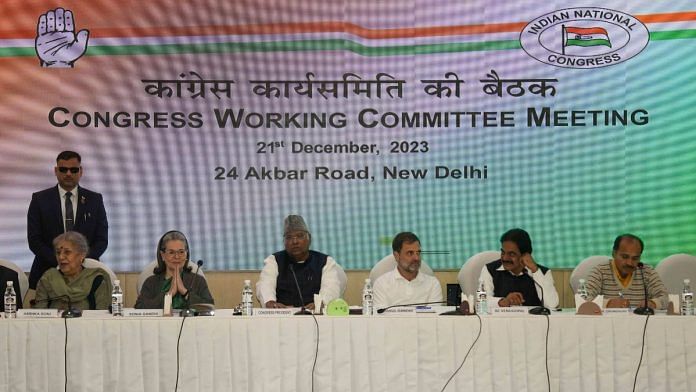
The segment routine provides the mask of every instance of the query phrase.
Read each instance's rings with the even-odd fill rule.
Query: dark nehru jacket
[[[531,276],[526,272],[516,276],[506,270],[499,270],[502,264],[502,260],[498,260],[485,265],[493,279],[494,289],[494,297],[505,297],[512,292],[517,292],[521,293],[524,299],[524,306],[541,306],[542,304],[537,292],[535,284]],[[544,275],[549,269],[541,265],[537,265]]]
[[[320,293],[322,274],[322,270],[326,263],[328,256],[325,254],[310,250],[309,255],[306,261],[302,263],[298,263],[294,261],[287,251],[283,250],[274,254],[278,267],[278,276],[276,286],[276,293],[277,301],[281,303],[298,307],[312,303],[314,299],[313,295]],[[296,284],[290,269],[292,263],[302,295],[302,301],[299,297]]]

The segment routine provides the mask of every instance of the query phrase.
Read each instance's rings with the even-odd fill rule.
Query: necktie
[[[71,192],[66,192],[65,199],[66,197],[65,204],[65,231],[72,231],[74,226],[74,219],[73,206],[71,198],[72,194]]]

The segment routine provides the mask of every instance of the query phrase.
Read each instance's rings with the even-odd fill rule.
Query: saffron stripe
[[[117,38],[149,36],[153,37],[166,36],[233,35],[295,34],[308,33],[345,32],[362,38],[373,39],[410,38],[437,36],[467,35],[506,32],[519,32],[527,24],[523,22],[479,24],[452,26],[441,26],[387,29],[370,29],[352,23],[336,21],[327,22],[242,25],[175,26],[127,27],[95,28],[89,28],[91,36],[96,38],[113,37]],[[0,39],[26,39],[35,37],[36,29],[3,30]],[[80,29],[82,25],[75,28]]]
[[[591,28],[566,27],[566,31],[569,33],[580,34],[601,34],[608,35],[607,31],[603,28],[601,28],[595,27]]]
[[[445,36],[479,34],[507,32],[520,32],[528,22],[491,23],[453,26],[438,26],[388,29],[370,29],[349,22],[337,21],[297,23],[279,23],[244,25],[167,26],[151,26],[141,27],[131,26],[121,27],[89,28],[90,20],[80,17],[76,29],[88,28],[91,33],[92,37],[111,37],[115,38],[149,36],[224,35],[286,34],[333,32],[344,32],[368,39],[412,38],[434,36]],[[683,12],[638,15],[634,16],[643,23],[656,23],[690,21],[696,21],[696,11],[687,11]],[[37,27],[33,26],[21,29],[8,29],[0,31],[0,39],[34,39]]]
[[[696,20],[696,11],[685,11],[687,12],[664,13],[657,14],[635,15],[635,17],[645,24],[654,23],[674,22],[687,21],[692,21]]]

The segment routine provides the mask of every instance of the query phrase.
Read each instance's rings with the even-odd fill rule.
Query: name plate
[[[17,318],[59,318],[59,309],[37,309],[31,308],[33,309],[21,309],[17,310]]]
[[[414,307],[396,307],[388,309],[387,309],[382,313],[385,314],[413,314],[417,313],[417,309]]]
[[[163,317],[163,309],[145,309],[123,308],[123,316],[126,317]]]
[[[295,312],[299,311],[299,308],[257,308],[253,309],[253,316],[269,317],[286,316],[293,316]]]
[[[624,316],[632,314],[632,313],[631,309],[627,308],[605,308],[603,309],[603,313],[604,315],[615,316]]]
[[[495,316],[499,316],[503,315],[508,316],[525,316],[529,314],[529,307],[519,306],[514,306],[510,307],[498,307],[489,309],[490,314]]]

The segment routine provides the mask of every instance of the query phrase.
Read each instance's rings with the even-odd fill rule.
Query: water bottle
[[[7,281],[6,289],[4,297],[4,312],[5,318],[16,318],[16,305],[17,299],[15,291],[13,285],[13,281]]]
[[[362,314],[371,316],[374,314],[373,293],[373,288],[371,283],[371,279],[367,278],[365,282],[362,294]]]
[[[487,293],[484,284],[481,279],[479,282],[478,288],[476,292],[476,304],[475,308],[477,314],[481,315],[488,314],[488,306]]]
[[[251,286],[251,280],[244,280],[244,287],[242,291],[242,315],[247,316],[252,316],[253,312],[253,292]]]
[[[585,279],[579,279],[579,286],[580,284],[577,294],[584,300],[588,300],[589,297],[586,285],[586,283]]]
[[[114,285],[112,291],[112,299],[111,308],[113,317],[123,316],[123,291],[120,285],[120,280],[115,280]]]
[[[690,279],[684,279],[683,283],[684,283],[683,289],[681,295],[681,315],[687,315],[691,316],[694,315],[693,298],[693,293],[690,287]],[[6,296],[7,299],[7,293]]]

